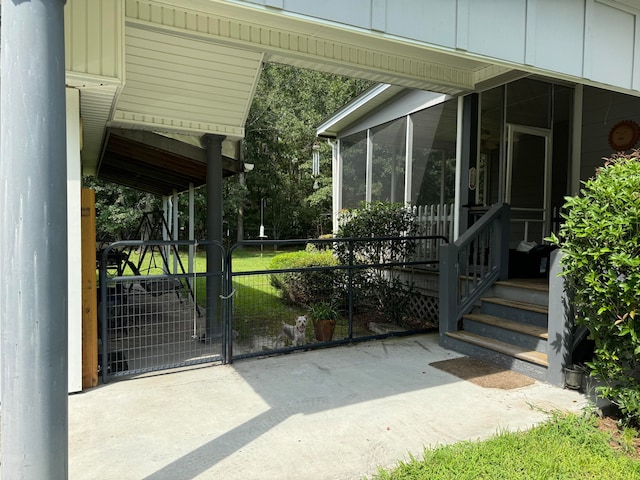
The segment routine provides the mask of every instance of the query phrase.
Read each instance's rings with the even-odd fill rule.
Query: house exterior
[[[549,247],[543,247],[550,232],[557,233],[561,220],[560,212],[565,196],[577,194],[576,186],[593,175],[603,160],[619,149],[612,141],[611,132],[631,119],[640,106],[639,98],[590,86],[579,86],[531,74],[464,97],[402,88],[385,84],[376,85],[317,127],[318,136],[330,138],[334,158],[334,226],[341,210],[359,207],[360,202],[383,201],[405,203],[418,213],[419,234],[442,235],[454,241],[476,229],[475,225],[494,205],[509,204],[509,220],[504,224],[508,235],[502,248],[509,253],[507,271],[500,273],[500,264],[489,265],[500,256],[485,259],[480,269],[474,256],[477,246],[452,259],[440,254],[441,266],[447,261],[453,261],[453,269],[481,286],[463,294],[454,279],[443,283],[444,271],[440,270],[440,325],[443,345],[471,355],[483,356],[531,374],[538,359],[520,362],[499,351],[508,347],[496,345],[497,351],[488,349],[491,335],[503,343],[520,342],[517,336],[503,334],[503,329],[518,331],[522,325],[501,324],[498,332],[475,328],[480,337],[470,337],[477,345],[469,345],[453,339],[459,332],[474,331],[475,325],[460,326],[465,322],[501,322],[497,312],[482,318],[482,296],[493,298],[507,295],[520,302],[532,300],[532,308],[550,309],[548,318],[530,320],[543,329],[536,333],[543,341],[521,340],[541,350],[544,367],[537,377],[558,384],[564,384],[563,368],[572,362],[577,343],[555,355],[545,342],[555,327],[567,345],[573,343],[572,324],[558,304],[562,298],[551,300],[542,290],[562,291],[561,280],[550,276]],[[521,277],[535,277],[529,290],[522,288],[516,293],[513,285],[498,292],[490,283],[496,280],[518,279],[521,287],[526,283]],[[454,313],[446,312],[448,294],[461,300]],[[534,245],[538,246],[531,252],[545,252],[540,258],[517,251]],[[430,272],[413,279],[416,286],[428,283]],[[495,267],[496,277],[485,283],[483,278]],[[631,149],[639,139],[636,131],[627,146]],[[474,240],[492,246],[492,238]],[[458,153],[469,152],[469,164]],[[575,130],[590,133],[577,138]],[[542,270],[532,271],[531,261],[535,266]]]
[[[589,176],[603,155],[610,153],[607,136],[618,119],[637,120],[636,98],[640,95],[640,8],[635,0],[523,0],[481,1],[367,0],[310,2],[297,0],[40,0],[31,2],[2,2],[0,173],[5,193],[1,224],[3,252],[2,327],[2,373],[3,436],[22,440],[3,447],[3,458],[24,458],[44,476],[63,478],[66,464],[57,439],[66,432],[66,388],[79,389],[82,318],[80,261],[76,255],[80,236],[80,174],[93,174],[168,196],[206,182],[212,211],[220,211],[222,176],[243,171],[238,146],[262,62],[277,62],[367,79],[389,86],[386,95],[398,88],[426,91],[444,100],[432,108],[455,109],[456,125],[454,187],[455,238],[462,239],[472,228],[468,208],[509,203],[514,208],[542,210],[540,220],[526,210],[531,239],[550,229],[550,212],[564,194],[578,191],[580,179]],[[424,191],[400,151],[390,152],[394,175],[379,175],[380,190],[371,182],[361,191],[342,191],[340,201],[383,197],[417,200]],[[371,138],[398,137],[419,120],[419,112],[406,111],[414,117],[374,132]],[[34,415],[10,415],[22,402],[14,392],[32,400]],[[222,218],[212,214],[208,229],[213,240],[222,234]],[[442,168],[454,152],[451,134],[447,146],[437,148]],[[18,465],[2,461],[6,477],[16,476]],[[500,251],[525,234],[523,225],[515,238],[504,237]],[[492,220],[509,218],[499,210],[489,210]],[[492,282],[499,277],[493,269],[482,281]],[[34,381],[25,372],[39,372]]]

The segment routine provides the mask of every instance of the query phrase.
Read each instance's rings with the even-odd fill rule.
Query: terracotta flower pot
[[[314,327],[316,335],[316,339],[319,341],[330,341],[332,340],[336,324],[336,320],[314,320]]]

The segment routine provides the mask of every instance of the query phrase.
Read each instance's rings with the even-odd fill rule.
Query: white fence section
[[[418,224],[417,236],[445,236],[449,241],[453,241],[454,221],[454,204],[441,204],[439,205],[425,205],[412,207]],[[416,253],[416,257],[420,259],[438,259],[439,246],[444,241],[440,239],[422,240],[419,244]]]

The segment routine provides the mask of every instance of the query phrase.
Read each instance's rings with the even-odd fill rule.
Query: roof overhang
[[[98,178],[159,195],[169,195],[176,191],[180,192],[188,189],[190,185],[197,187],[206,183],[207,171],[206,151],[202,148],[153,132],[128,129],[109,128],[97,174]],[[244,171],[244,163],[224,154],[222,160],[223,177],[230,176]]]

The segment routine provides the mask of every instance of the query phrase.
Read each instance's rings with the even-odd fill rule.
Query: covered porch
[[[477,108],[477,95],[524,75],[534,74],[575,85],[586,100],[589,86],[603,90],[602,104],[591,103],[607,127],[614,120],[610,113],[620,97],[638,96],[640,81],[637,40],[640,11],[632,0],[565,3],[520,1],[491,3],[410,1],[404,4],[366,0],[347,4],[333,0],[320,4],[282,0],[248,1],[68,0],[2,3],[2,126],[0,174],[6,187],[2,221],[4,287],[2,291],[2,436],[13,441],[3,445],[3,474],[13,478],[26,463],[38,477],[66,477],[68,456],[61,449],[60,438],[67,438],[67,386],[78,381],[82,332],[82,279],[79,260],[81,174],[100,174],[110,127],[151,132],[192,144],[206,139],[209,165],[207,183],[219,205],[223,156],[241,160],[226,150],[242,138],[245,118],[262,62],[279,62],[458,97],[458,126],[469,125]],[[599,150],[580,150],[580,139],[602,140],[595,131],[603,125],[582,123],[583,131],[572,128],[570,192],[576,192],[582,170],[588,176],[592,166],[575,158],[594,158]],[[472,129],[457,128],[456,186],[467,186],[478,143]],[[458,187],[455,202],[458,216],[456,238],[467,228],[462,210],[469,200]],[[626,100],[619,107],[632,121],[637,110]],[[216,238],[222,223],[213,217],[209,234]],[[25,401],[30,401],[33,415],[20,415]],[[586,102],[573,102],[574,119],[580,106],[586,107]],[[506,19],[493,29],[487,29],[498,17]],[[531,133],[511,129],[514,135]]]

